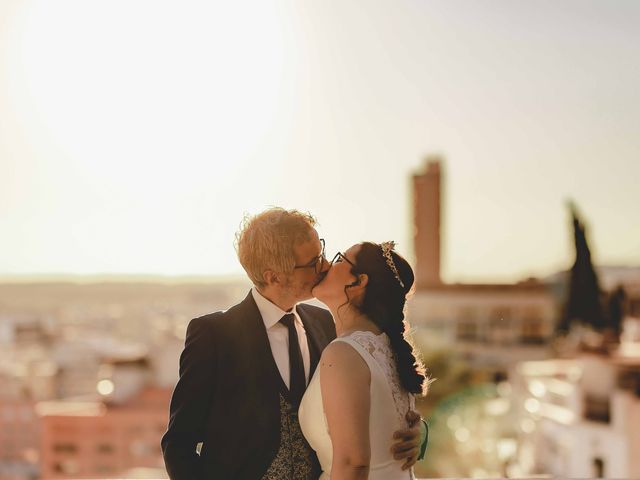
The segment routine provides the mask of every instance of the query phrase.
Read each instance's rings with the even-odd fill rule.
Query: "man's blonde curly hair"
[[[236,235],[235,245],[240,263],[255,286],[265,287],[264,272],[268,270],[284,273],[289,273],[293,272],[295,264],[293,245],[312,239],[311,232],[316,224],[315,218],[308,213],[304,213],[294,209],[288,210],[278,207],[273,207],[256,215],[246,215]]]

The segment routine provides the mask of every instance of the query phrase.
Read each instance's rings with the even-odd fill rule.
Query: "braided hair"
[[[401,384],[406,391],[418,394],[425,393],[428,382],[423,364],[416,356],[413,345],[404,337],[408,325],[404,317],[404,309],[407,296],[414,282],[414,273],[406,260],[394,251],[389,252],[403,285],[402,287],[384,256],[382,246],[369,242],[363,242],[360,249],[356,255],[355,262],[356,267],[352,267],[351,272],[354,276],[364,273],[368,275],[368,281],[362,301],[354,307],[376,324],[389,338]]]

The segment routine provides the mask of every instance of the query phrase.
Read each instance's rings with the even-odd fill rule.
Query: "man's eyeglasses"
[[[355,268],[356,266],[355,264],[348,259],[345,255],[340,252],[338,252],[333,258],[331,262],[332,265],[336,263],[341,263],[339,262],[345,261]]]
[[[315,273],[317,274],[321,272],[323,267],[324,260],[326,260],[325,253],[325,243],[324,239],[320,239],[321,244],[322,246],[320,255],[312,259],[308,264],[302,265],[295,265],[293,269],[310,268],[314,268]]]

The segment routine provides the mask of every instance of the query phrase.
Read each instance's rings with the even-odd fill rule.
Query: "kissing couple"
[[[324,240],[318,237],[315,218],[299,211],[272,208],[244,220],[235,242],[239,260],[254,286],[244,300],[229,309],[195,318],[189,323],[179,365],[179,378],[171,399],[169,424],[161,443],[167,472],[172,480],[264,480],[348,479],[397,480],[414,478],[412,467],[426,449],[427,425],[415,410],[415,396],[425,394],[428,382],[425,371],[405,336],[404,305],[415,278],[409,263],[395,251],[393,242],[356,244],[327,261]],[[324,303],[330,310],[302,303],[314,297]]]

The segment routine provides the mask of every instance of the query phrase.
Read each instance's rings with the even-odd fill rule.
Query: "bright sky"
[[[234,234],[244,213],[278,205],[311,211],[317,218],[330,255],[360,240],[397,240],[399,251],[412,257],[410,174],[420,168],[426,154],[442,153],[446,158],[443,274],[447,280],[509,281],[529,275],[546,275],[572,262],[572,239],[565,199],[574,198],[587,219],[592,250],[598,263],[640,264],[640,1],[540,0],[526,2],[469,0],[238,1],[78,0],[0,0],[0,274],[65,273],[240,274],[233,246]]]

